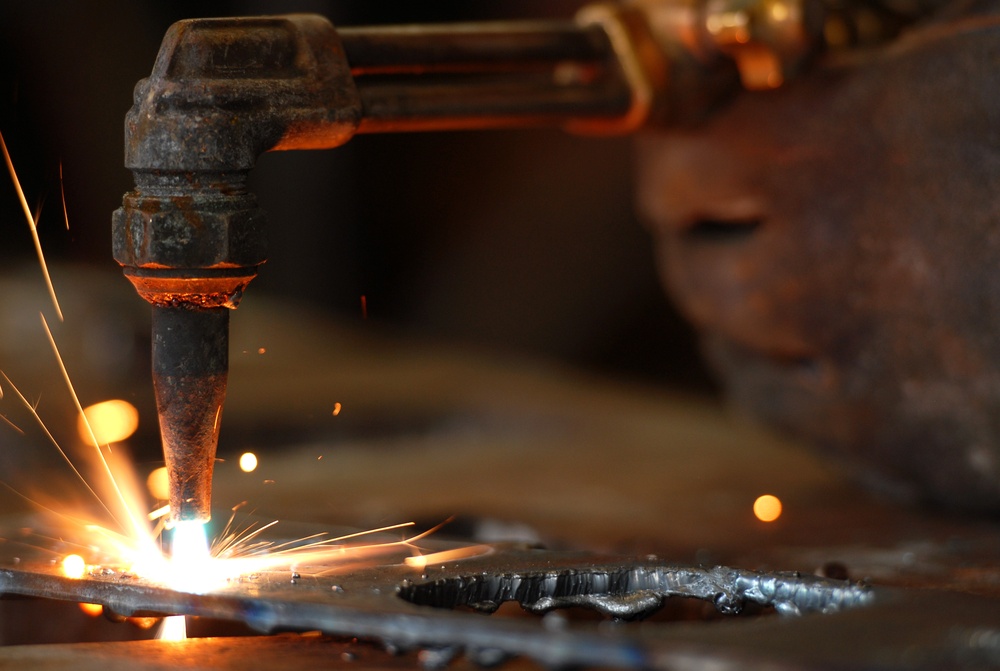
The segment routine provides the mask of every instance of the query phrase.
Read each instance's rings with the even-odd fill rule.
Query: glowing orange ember
[[[257,351],[258,354],[262,355],[266,353],[266,348],[264,347],[260,347]]]
[[[86,614],[90,616],[95,617],[103,614],[103,606],[99,604],[89,603],[79,603],[80,609]]]
[[[334,407],[332,413],[333,416],[338,416],[340,413],[342,408],[342,404],[339,402],[335,402]]]
[[[242,454],[239,460],[239,465],[241,470],[248,473],[254,471],[258,465],[258,460],[255,454],[251,452],[247,452]]]
[[[758,497],[755,501],[753,507],[754,515],[760,520],[764,522],[772,522],[778,519],[782,513],[782,504],[779,498],[770,494],[766,494]]]
[[[82,440],[89,445],[94,446],[94,437],[97,445],[104,445],[125,440],[133,434],[138,427],[139,417],[138,410],[131,404],[126,401],[114,399],[94,404],[85,408],[78,420],[78,432]],[[90,425],[89,430],[86,423]]]
[[[65,576],[74,579],[81,579],[86,573],[86,564],[84,560],[80,555],[72,554],[65,557],[62,563],[62,569]]]

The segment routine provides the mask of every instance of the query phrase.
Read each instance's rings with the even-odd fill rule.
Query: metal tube
[[[169,484],[171,519],[175,521],[208,521],[211,516],[211,487],[222,409],[226,393],[228,365],[229,307],[197,308],[182,305],[176,307],[154,306],[152,310],[152,373]]]
[[[601,62],[611,57],[611,46],[604,31],[595,26],[583,26],[569,21],[466,23],[435,25],[340,28],[338,32],[354,77],[373,74],[452,72],[528,69],[565,62]]]
[[[623,116],[632,104],[630,90],[618,79],[596,83],[579,83],[557,84],[544,75],[540,77],[512,77],[494,76],[474,78],[459,77],[445,78],[424,77],[412,82],[393,79],[366,78],[356,81],[364,112],[356,132],[365,133],[484,128],[548,126],[559,125],[583,118],[605,117],[616,118]]]
[[[623,77],[606,31],[597,26],[566,22],[502,22],[490,24],[465,24],[341,29],[339,33],[361,104],[362,113],[357,132],[365,133],[478,128],[519,127],[563,125],[582,118],[620,118],[629,112],[633,94]]]

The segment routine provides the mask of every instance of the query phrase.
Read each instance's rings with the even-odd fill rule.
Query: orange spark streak
[[[170,510],[169,503],[156,509],[150,512],[147,516],[150,521],[156,520],[165,516],[169,514]]]
[[[63,321],[63,316],[48,269],[37,232],[37,222],[31,212],[22,189],[2,135],[0,133],[0,145],[8,169],[16,189],[24,213],[29,226],[38,258],[53,305],[59,320]]]
[[[23,436],[25,432],[19,427],[15,424],[8,418],[2,414],[0,414],[0,420],[1,420]]]
[[[111,510],[106,506],[101,498],[86,480],[86,479],[72,462],[69,457],[56,440],[38,414],[36,409],[26,398],[8,377],[0,370],[0,375],[4,378],[23,404],[36,420],[46,436],[85,487],[112,518],[117,520]]]
[[[146,536],[149,530],[137,519],[127,501],[110,467],[88,420],[87,428],[98,456],[109,479],[120,504],[126,515],[136,538],[142,538]],[[76,392],[50,329],[44,315],[40,315],[43,326],[50,344],[56,357],[59,366],[68,389],[80,416],[86,418],[82,405]],[[112,514],[113,518],[120,524],[122,523]]]
[[[69,224],[68,213],[66,203],[63,174],[63,167],[60,159],[59,166],[60,192],[66,230],[68,231],[70,227]]]
[[[476,545],[443,551],[426,555],[418,555],[404,559],[405,565],[423,569],[429,564],[434,564],[463,559],[475,556],[486,554],[492,551],[492,547],[487,545]]]

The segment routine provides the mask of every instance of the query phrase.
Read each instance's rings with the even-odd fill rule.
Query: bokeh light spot
[[[139,418],[138,410],[127,401],[115,399],[91,405],[84,409],[84,414],[78,418],[78,432],[82,440],[89,445],[93,446],[95,436],[98,445],[103,445],[124,440],[131,436],[138,428]],[[86,427],[89,421],[90,430]]]
[[[247,452],[242,454],[239,460],[239,465],[242,471],[249,473],[255,470],[258,464],[258,460],[255,454],[251,452]]]
[[[758,497],[753,504],[753,511],[755,516],[760,520],[764,522],[772,522],[778,519],[782,513],[782,504],[779,498],[773,495],[767,494]]]
[[[65,557],[62,563],[62,569],[65,576],[69,578],[76,579],[82,578],[86,572],[86,564],[84,560],[80,555],[72,554]]]
[[[147,478],[147,487],[151,495],[156,499],[162,501],[169,499],[169,487],[168,474],[165,466],[154,469]]]

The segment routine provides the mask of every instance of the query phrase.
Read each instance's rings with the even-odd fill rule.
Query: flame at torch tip
[[[196,593],[204,593],[216,587],[225,579],[218,574],[219,562],[213,562],[209,548],[206,523],[196,521],[180,521],[175,524],[173,531],[170,567],[166,581],[173,589]]]

